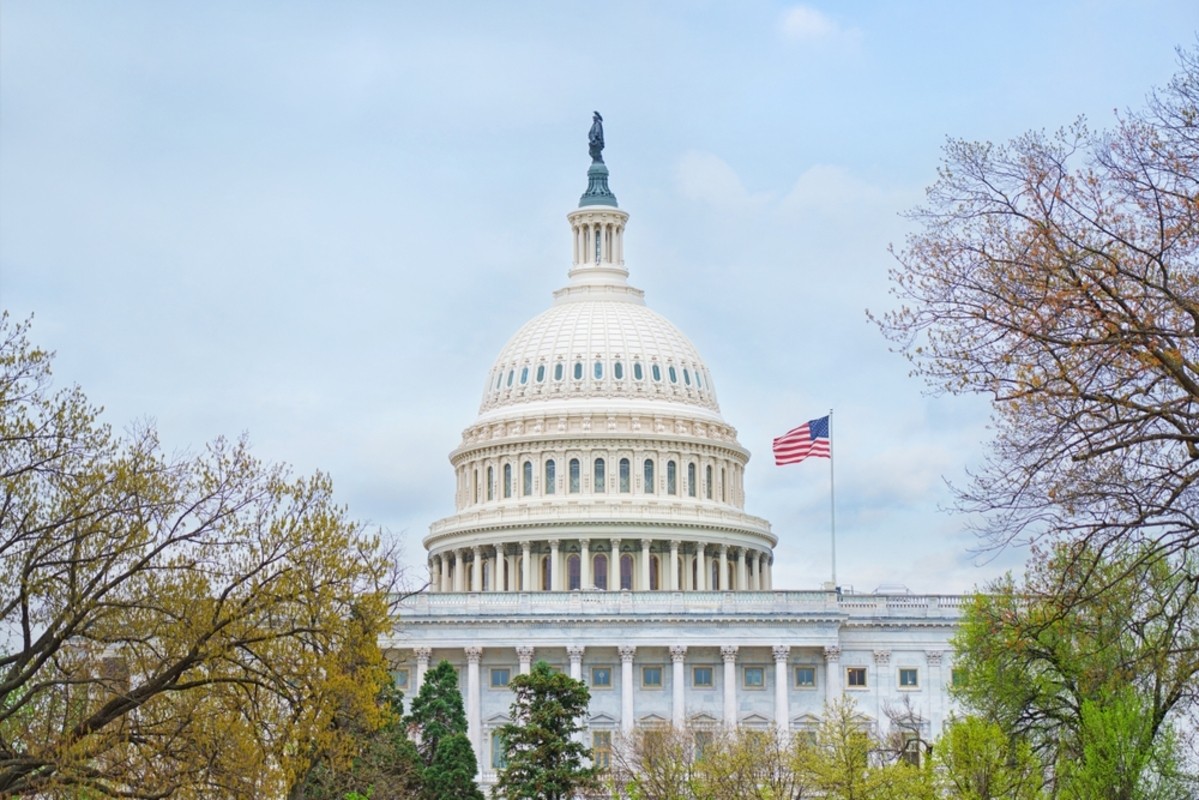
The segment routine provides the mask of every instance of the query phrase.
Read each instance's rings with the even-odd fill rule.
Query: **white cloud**
[[[675,168],[675,185],[680,194],[687,199],[698,201],[722,209],[732,209],[759,206],[768,202],[771,198],[770,194],[749,192],[734,169],[719,157],[711,153],[690,150],[681,156]]]
[[[837,24],[825,14],[814,8],[802,5],[793,7],[784,13],[781,24],[782,31],[787,38],[799,41],[812,41],[826,38],[839,34],[841,30]]]

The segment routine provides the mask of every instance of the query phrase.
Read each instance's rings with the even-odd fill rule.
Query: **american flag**
[[[831,452],[829,434],[829,415],[810,421],[773,440],[773,449],[776,465],[782,465],[799,462],[809,457],[831,458]]]

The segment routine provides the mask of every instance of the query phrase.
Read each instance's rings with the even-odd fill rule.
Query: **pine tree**
[[[444,660],[427,672],[406,721],[418,739],[417,748],[423,767],[420,783],[422,800],[483,800],[483,795],[476,783],[477,759],[467,735],[467,722],[454,666]]]
[[[587,764],[588,750],[574,736],[582,730],[581,720],[589,705],[590,693],[583,683],[552,669],[547,663],[538,660],[529,674],[517,676],[509,683],[516,695],[510,710],[511,722],[501,727],[498,732],[505,743],[508,765],[500,771],[493,795],[504,800],[568,800],[580,793],[598,789],[596,769]]]

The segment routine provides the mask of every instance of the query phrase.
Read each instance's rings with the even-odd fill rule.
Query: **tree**
[[[800,751],[796,766],[807,773],[818,797],[832,800],[933,800],[932,778],[926,767],[914,766],[898,756],[899,752],[880,739],[876,731],[860,716],[851,698],[844,697],[825,706],[824,714],[813,735],[810,746]]]
[[[495,797],[507,800],[569,800],[579,793],[599,790],[596,768],[587,765],[588,750],[576,738],[582,730],[582,720],[590,701],[590,694],[585,684],[555,670],[543,661],[537,661],[528,674],[518,675],[509,683],[515,695],[510,712],[510,721],[497,731],[505,743],[508,765],[500,771],[493,791]]]
[[[1152,95],[1145,109],[1118,117],[1114,132],[1094,134],[1081,121],[1052,136],[1031,132],[1004,146],[951,140],[926,204],[911,215],[921,227],[898,254],[900,267],[892,271],[894,292],[905,305],[882,318],[881,327],[913,361],[915,368],[935,389],[991,397],[996,434],[992,454],[959,494],[961,509],[985,512],[984,536],[991,545],[1050,537],[1086,540],[1098,549],[1147,543],[1171,553],[1194,546],[1199,527],[1199,258],[1199,49],[1180,53],[1180,70],[1168,86]]]
[[[1044,765],[1054,768],[1053,782],[1060,797],[1075,797],[1067,789],[1086,785],[1106,787],[1104,796],[1124,800],[1145,797],[1167,797],[1185,780],[1178,772],[1173,721],[1194,705],[1199,662],[1199,602],[1190,564],[1181,569],[1168,555],[1130,553],[1120,560],[1101,556],[1083,543],[1059,545],[1033,565],[1021,585],[1007,577],[970,602],[955,640],[959,665],[968,675],[967,683],[954,691],[969,710],[999,727],[1004,735],[1027,744]],[[1108,588],[1097,596],[1087,588],[1092,581]]]
[[[935,750],[936,780],[939,789],[946,800],[1042,800],[1046,797],[1043,787],[1045,777],[1043,767],[1027,741],[1009,736],[995,723],[975,715],[952,720],[945,728]]]
[[[28,324],[17,324],[0,316],[0,796],[235,798],[283,795],[315,757],[343,758],[347,738],[329,723],[337,708],[368,721],[379,718],[375,697],[387,673],[376,639],[390,624],[389,598],[396,577],[393,557],[333,502],[330,480],[322,475],[299,479],[253,458],[245,442],[215,441],[197,456],[167,456],[145,423],[123,437],[114,434],[78,387],[51,392],[49,354],[28,344]]]
[[[406,721],[417,741],[416,747],[423,767],[420,776],[421,796],[425,800],[482,800],[483,796],[476,783],[477,759],[467,735],[468,727],[455,669],[448,661],[443,660],[427,672]]]

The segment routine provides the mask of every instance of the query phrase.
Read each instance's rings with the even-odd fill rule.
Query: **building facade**
[[[949,710],[950,638],[958,619],[960,598],[901,594],[843,595],[832,587],[796,592],[775,587],[772,568],[776,537],[767,521],[746,513],[742,478],[749,454],[721,414],[711,373],[692,344],[675,326],[646,306],[643,292],[629,284],[623,237],[629,217],[610,190],[597,114],[587,189],[569,215],[571,268],[549,309],[519,328],[486,375],[480,412],[450,456],[456,478],[455,513],[433,524],[423,543],[428,552],[430,588],[404,604],[396,632],[383,643],[398,661],[397,682],[414,695],[430,665],[446,659],[459,666],[470,731],[484,783],[492,782],[501,760],[493,730],[505,723],[512,698],[507,682],[540,658],[586,682],[592,692],[586,738],[599,754],[639,725],[744,726],[801,730],[816,724],[826,702],[850,694],[868,723],[886,729],[889,709],[904,705],[926,736],[936,736]]]

